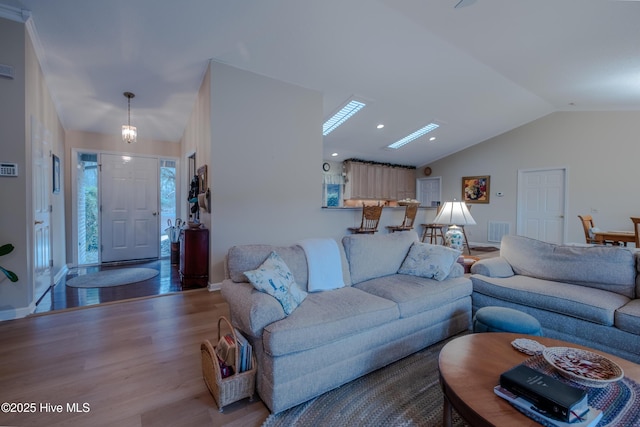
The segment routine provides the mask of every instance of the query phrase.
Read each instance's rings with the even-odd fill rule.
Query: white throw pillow
[[[268,258],[255,270],[243,272],[247,277],[255,288],[272,296],[278,300],[282,306],[286,315],[291,314],[306,297],[307,293],[299,288],[294,279],[293,275],[285,263],[276,252],[271,252]]]
[[[419,242],[415,242],[411,247],[407,256],[398,271],[399,274],[404,274],[435,279],[439,281],[445,280],[461,253],[460,251],[443,246]]]

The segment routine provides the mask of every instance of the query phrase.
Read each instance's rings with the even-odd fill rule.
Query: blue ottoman
[[[473,318],[473,332],[505,332],[520,333],[530,335],[542,336],[542,329],[539,321],[532,316],[514,309],[494,306],[489,306],[478,309]]]

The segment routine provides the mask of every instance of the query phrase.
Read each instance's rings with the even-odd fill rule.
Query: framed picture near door
[[[59,157],[54,154],[52,156],[53,182],[52,191],[55,195],[56,194],[60,193],[60,182],[61,176],[60,165],[60,161]]]
[[[490,176],[480,176],[462,177],[462,200],[466,203],[489,203],[490,193]]]

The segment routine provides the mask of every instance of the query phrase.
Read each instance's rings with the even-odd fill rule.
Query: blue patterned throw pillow
[[[427,243],[415,242],[412,245],[406,258],[398,271],[399,274],[405,274],[434,279],[440,281],[446,279],[461,253],[461,252],[444,246],[432,245]]]
[[[271,252],[268,258],[255,270],[244,272],[254,287],[258,290],[266,293],[272,296],[278,300],[282,306],[286,315],[290,315],[306,297],[307,293],[299,288],[294,279],[293,275],[286,264],[276,252]]]

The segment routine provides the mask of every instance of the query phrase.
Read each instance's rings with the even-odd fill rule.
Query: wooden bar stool
[[[420,224],[424,229],[421,240],[423,242],[427,242],[427,239],[429,239],[428,243],[433,244],[444,244],[443,226],[439,224],[435,224],[431,223],[432,224]],[[438,239],[440,239],[440,243],[438,243]]]

